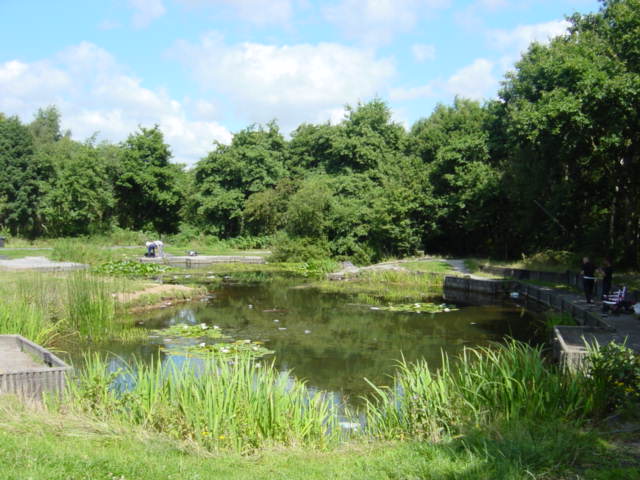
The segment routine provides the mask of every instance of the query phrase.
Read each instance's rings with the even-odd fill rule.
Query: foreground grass
[[[5,399],[0,407],[0,470],[5,480],[47,479],[52,480],[132,480],[275,479],[307,480],[322,479],[376,480],[405,479],[515,480],[534,479],[579,479],[610,480],[639,478],[638,458],[628,446],[633,439],[625,438],[626,443],[614,442],[604,437],[577,431],[570,435],[558,436],[552,430],[540,431],[536,437],[525,430],[504,435],[494,431],[436,443],[410,441],[394,442],[354,443],[329,451],[317,451],[299,448],[269,449],[247,456],[232,453],[210,454],[187,442],[178,442],[165,436],[114,424],[105,424],[77,415],[57,415],[10,404]],[[571,454],[578,453],[570,465],[554,465],[557,455],[550,458],[551,449],[566,450],[568,445]],[[558,444],[559,439],[572,442],[568,444]]]

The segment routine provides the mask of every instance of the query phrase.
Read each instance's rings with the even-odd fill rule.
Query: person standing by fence
[[[599,270],[603,275],[603,282],[602,295],[604,296],[609,294],[611,290],[612,282],[612,278],[613,268],[609,259],[605,258],[602,265]]]
[[[596,268],[594,264],[590,261],[589,257],[584,257],[583,260],[581,273],[583,277],[583,284],[585,296],[587,303],[593,303],[592,300],[594,286],[595,280],[595,274]]]

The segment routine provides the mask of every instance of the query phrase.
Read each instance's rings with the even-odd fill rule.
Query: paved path
[[[479,280],[490,280],[486,277],[472,274],[465,264],[464,259],[449,259],[443,258],[437,260],[443,261],[451,265],[453,269],[471,278]]]
[[[9,260],[0,260],[0,270],[17,271],[65,271],[85,269],[88,268],[88,265],[71,262],[58,262],[52,261],[45,257],[39,256],[31,256],[22,258]]]
[[[561,292],[561,295],[573,304],[594,314],[600,315],[603,323],[616,331],[604,333],[604,332],[591,335],[600,344],[608,343],[612,341],[619,343],[626,342],[627,346],[634,349],[635,351],[640,352],[640,319],[633,313],[624,313],[616,314],[610,313],[602,314],[602,301],[596,301],[592,304],[588,304],[582,295],[571,292]]]

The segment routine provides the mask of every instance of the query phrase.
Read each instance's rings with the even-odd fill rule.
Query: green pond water
[[[125,360],[135,355],[144,359],[160,354],[164,362],[183,363],[185,356],[173,355],[160,347],[171,348],[173,340],[151,336],[151,330],[182,323],[215,325],[235,340],[261,341],[275,353],[259,361],[273,361],[276,367],[306,381],[309,387],[334,393],[347,402],[355,401],[369,390],[365,377],[377,385],[391,385],[396,363],[402,356],[408,360],[425,359],[436,368],[440,363],[442,350],[454,355],[467,346],[486,345],[509,336],[526,341],[535,341],[535,327],[540,314],[527,310],[509,298],[497,303],[476,305],[496,301],[489,298],[471,299],[464,297],[446,295],[446,302],[457,306],[460,310],[434,314],[379,311],[358,302],[352,296],[320,293],[314,290],[275,283],[263,283],[251,285],[224,284],[213,292],[207,302],[196,302],[141,315],[136,320],[141,328],[150,329],[150,340],[132,345],[110,344],[104,348]],[[120,360],[114,359],[114,368]]]

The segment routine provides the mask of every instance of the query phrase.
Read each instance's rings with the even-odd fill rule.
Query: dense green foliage
[[[600,12],[570,17],[570,31],[545,45],[533,44],[504,80],[498,99],[483,104],[458,97],[451,106],[441,105],[407,130],[392,120],[389,108],[380,98],[348,108],[344,120],[337,124],[302,124],[285,139],[275,121],[240,130],[229,145],[219,144],[190,171],[169,162],[171,154],[158,127],[142,128],[119,145],[78,144],[60,131],[60,117],[54,106],[39,111],[29,126],[0,115],[0,229],[25,236],[75,236],[109,231],[115,227],[191,236],[205,234],[224,239],[239,237],[272,237],[277,258],[313,259],[329,256],[361,262],[422,251],[514,257],[548,248],[615,256],[614,261],[637,267],[640,247],[640,6],[640,0],[603,0]]]

